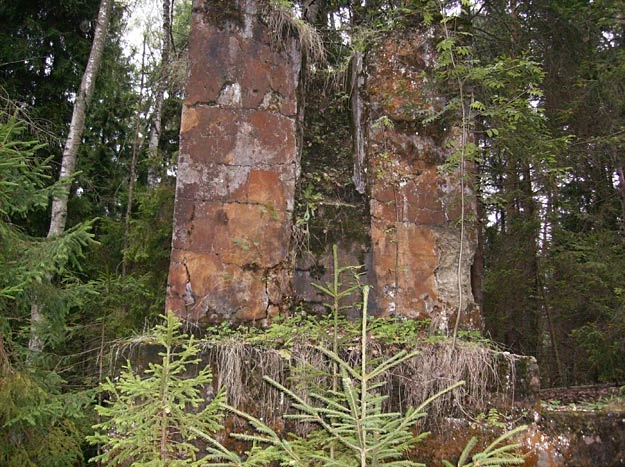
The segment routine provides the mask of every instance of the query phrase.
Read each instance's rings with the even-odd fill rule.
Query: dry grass
[[[286,383],[286,377],[288,373],[288,361],[276,350],[255,346],[236,338],[219,341],[206,341],[202,343],[203,356],[213,368],[214,382],[217,389],[225,387],[227,391],[227,404],[246,410],[267,421],[271,421],[280,417],[285,411],[282,407],[285,403],[283,395],[274,388],[263,381],[263,376],[268,376],[282,383]]]
[[[321,36],[314,26],[299,18],[295,14],[289,7],[276,3],[268,2],[266,9],[265,15],[269,28],[272,33],[272,39],[274,44],[281,45],[285,36],[294,35],[298,38],[301,51],[306,54],[309,59],[312,63],[324,63],[326,56],[323,40]]]
[[[119,366],[120,362],[125,363],[126,360],[134,361],[144,352],[145,347],[156,345],[157,343],[156,338],[145,331],[144,333],[133,337],[118,340],[111,343],[111,350],[108,352],[109,358],[108,366],[113,370]]]
[[[390,399],[399,405],[400,410],[419,405],[423,401],[459,381],[465,381],[465,385],[445,394],[432,402],[428,408],[430,422],[446,416],[471,416],[486,409],[495,394],[502,394],[507,398],[513,397],[512,391],[515,382],[514,357],[510,354],[503,354],[473,343],[461,343],[454,346],[450,340],[420,345],[420,353],[414,358],[395,368],[389,380]],[[507,364],[501,365],[501,358],[508,359]],[[502,368],[506,370],[506,374],[501,373]]]
[[[421,344],[419,355],[394,368],[380,379],[388,383],[382,389],[389,396],[387,409],[404,411],[410,407],[418,406],[426,399],[461,380],[466,381],[464,385],[436,399],[428,408],[428,425],[432,426],[443,417],[470,417],[486,410],[494,399],[512,399],[515,380],[514,367],[515,355],[503,353],[472,343],[461,343],[454,347],[450,341]],[[330,388],[332,383],[332,365],[316,348],[304,342],[295,343],[287,352],[255,346],[235,340],[206,344],[206,355],[215,367],[215,375],[218,386],[226,386],[229,403],[244,410],[250,410],[267,421],[275,420],[288,411],[289,401],[270,385],[263,382],[262,377],[266,375],[290,388],[307,401],[311,401],[309,394]],[[356,367],[360,361],[360,350],[355,346],[342,352],[342,357]],[[368,350],[373,358],[381,358],[391,350],[378,343],[370,341]],[[297,432],[306,433],[310,427],[297,427]]]
[[[389,396],[387,410],[404,410],[420,405],[423,401],[459,381],[465,381],[465,385],[451,391],[438,398],[427,407],[427,428],[435,428],[437,420],[447,417],[471,417],[488,409],[493,400],[513,401],[515,382],[515,355],[499,352],[475,343],[458,342],[455,347],[451,341],[422,342],[417,347],[419,354],[383,375],[381,380],[388,383],[380,389]],[[307,401],[311,401],[310,394],[323,392],[332,386],[332,365],[325,356],[309,343],[297,339],[290,348],[280,350],[251,344],[239,338],[200,340],[202,365],[212,367],[215,388],[226,387],[228,404],[249,412],[271,424],[282,418],[289,410],[290,402],[287,397],[262,379],[266,376],[290,388]],[[149,359],[150,351],[144,349],[155,341],[149,336],[140,336],[116,345],[115,358],[141,353]],[[370,339],[367,346],[370,358],[386,358],[399,350]],[[359,345],[342,349],[341,357],[356,368],[360,361]],[[298,433],[304,435],[310,430],[310,426],[294,427]]]

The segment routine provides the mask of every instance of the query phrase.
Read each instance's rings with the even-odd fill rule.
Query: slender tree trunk
[[[352,60],[351,77],[351,88],[350,93],[354,140],[353,144],[354,148],[354,166],[353,181],[357,191],[363,195],[366,189],[365,172],[365,153],[364,116],[364,105],[361,94],[361,90],[364,84],[363,69],[363,52],[356,51]]]
[[[537,276],[538,280],[538,286],[542,302],[543,312],[546,319],[550,340],[552,354],[556,372],[556,377],[551,380],[551,386],[567,384],[565,373],[560,353],[560,343],[554,322],[553,313],[549,300],[549,294],[548,287],[545,283],[546,274],[539,268]],[[548,249],[551,245],[550,239],[551,231],[550,223],[556,210],[557,198],[557,184],[553,183],[548,185],[546,192],[546,206],[544,219],[542,220],[543,226],[543,231],[541,245],[541,258],[546,258]],[[540,266],[543,262],[536,263]]]
[[[130,226],[132,211],[132,205],[134,201],[134,190],[136,175],[136,168],[141,141],[140,130],[141,114],[143,103],[143,99],[145,79],[146,38],[144,37],[142,57],[141,68],[141,74],[139,96],[134,134],[131,165],[130,169],[126,212],[123,245],[122,273],[122,277],[126,278],[127,270],[127,262],[126,253],[129,247]]]
[[[162,39],[161,60],[160,73],[157,82],[153,116],[148,146],[148,155],[153,160],[148,169],[148,187],[157,185],[160,180],[160,172],[154,163],[154,160],[158,154],[158,147],[160,138],[162,131],[162,114],[165,92],[168,81],[168,71],[170,63],[171,35],[171,9],[170,0],[163,0],[162,5],[162,13],[163,17],[162,30]]]
[[[537,355],[541,348],[542,325],[541,321],[542,315],[539,301],[540,293],[538,269],[538,239],[540,231],[540,224],[537,220],[539,215],[533,189],[531,168],[528,163],[523,163],[521,169],[522,176],[519,180],[521,193],[520,202],[521,211],[519,214],[522,218],[525,226],[531,226],[523,232],[527,241],[525,252],[526,256],[524,268],[525,274],[524,279],[530,293],[528,304],[529,308],[522,314],[523,318],[522,322],[526,327],[528,334],[528,342],[531,355]]]
[[[50,238],[61,235],[65,229],[67,217],[67,207],[71,178],[74,172],[78,151],[84,130],[86,111],[94,91],[97,74],[101,64],[112,13],[113,0],[101,0],[93,42],[89,57],[74,104],[72,118],[68,135],[64,148],[59,179],[65,186],[61,192],[53,197],[49,231],[47,237]],[[36,301],[31,305],[31,334],[29,344],[29,350],[40,351],[43,347],[43,342],[40,332],[40,328],[43,320],[42,305]]]
[[[48,237],[58,236],[64,232],[67,216],[67,205],[69,190],[69,179],[73,175],[78,151],[84,130],[86,111],[93,94],[97,75],[101,62],[108,32],[112,10],[113,0],[102,0],[100,6],[92,47],[86,68],[82,78],[79,90],[76,96],[69,133],[64,148],[59,180],[68,182],[66,190],[53,198],[51,221]]]
[[[618,188],[620,196],[621,212],[621,216],[620,229],[625,231],[625,171],[620,163],[617,167],[618,181],[619,179]]]
[[[478,225],[477,232],[477,244],[473,264],[471,268],[471,281],[472,291],[475,302],[480,308],[482,311],[484,304],[483,283],[485,266],[484,257],[484,245],[485,241],[484,234],[484,226],[486,217],[485,210],[482,200],[482,194],[480,192],[477,204],[477,221]]]

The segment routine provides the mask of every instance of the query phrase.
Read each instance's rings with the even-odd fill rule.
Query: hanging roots
[[[388,383],[379,389],[388,395],[387,410],[398,410],[403,412],[409,408],[418,406],[425,400],[459,381],[465,381],[465,385],[455,389],[434,400],[426,409],[428,413],[427,424],[431,426],[444,417],[471,416],[484,411],[497,398],[512,402],[514,397],[516,356],[508,353],[503,353],[472,343],[457,343],[455,347],[450,340],[418,345],[419,355],[394,368],[379,379]],[[211,362],[218,387],[226,386],[229,404],[252,413],[268,421],[275,421],[288,411],[290,401],[272,386],[263,381],[264,375],[290,388],[305,400],[311,401],[310,393],[320,393],[332,386],[332,365],[322,353],[307,343],[297,342],[289,349],[277,350],[257,346],[234,339],[218,342],[206,342],[205,347],[205,357]],[[393,350],[375,342],[369,342],[369,351],[374,358],[390,354]],[[342,358],[355,366],[359,365],[360,353],[357,346],[342,352]],[[311,429],[307,426],[296,426],[296,432],[303,434]]]
[[[465,381],[464,385],[453,390],[434,400],[427,408],[429,424],[444,417],[464,415],[470,416],[483,411],[497,394],[512,399],[516,377],[514,355],[494,351],[486,347],[471,343],[462,343],[455,345],[450,341],[441,341],[420,346],[420,352],[417,356],[392,370],[392,375],[387,379],[390,398],[403,411],[410,407],[417,406],[430,397],[459,381]]]
[[[426,399],[460,381],[465,381],[465,384],[437,398],[426,408],[428,415],[426,423],[429,427],[436,427],[436,421],[448,417],[470,417],[482,412],[496,402],[513,403],[516,380],[515,366],[518,356],[501,352],[473,343],[460,342],[455,345],[451,341],[423,342],[414,347],[420,352],[413,358],[395,367],[379,378],[385,383],[379,390],[388,397],[386,410],[402,411],[418,406]],[[229,404],[271,423],[277,422],[289,411],[290,399],[262,379],[267,376],[294,391],[306,401],[311,401],[310,393],[322,393],[332,387],[332,363],[317,349],[308,343],[297,340],[289,348],[277,349],[252,344],[236,337],[224,339],[200,341],[202,366],[211,366],[216,390],[225,386]],[[149,337],[127,340],[120,353],[125,354],[139,352],[144,363],[159,352]],[[372,339],[368,343],[368,351],[373,359],[391,355],[400,350],[390,346],[386,346]],[[360,363],[360,349],[356,345],[340,352],[343,359],[356,368]],[[313,427],[301,425],[293,427],[299,434],[305,434]],[[138,363],[137,370],[142,370]]]

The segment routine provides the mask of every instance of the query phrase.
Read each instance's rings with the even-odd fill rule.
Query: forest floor
[[[594,410],[625,411],[625,385],[613,384],[604,384],[600,385],[593,385],[544,389],[540,391],[540,398],[544,409],[556,411],[561,410]]]

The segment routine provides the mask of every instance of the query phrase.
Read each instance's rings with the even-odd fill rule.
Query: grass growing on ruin
[[[325,61],[326,51],[320,33],[309,23],[298,17],[293,10],[291,2],[284,0],[270,0],[268,3],[265,16],[270,30],[272,31],[272,39],[274,44],[282,45],[284,40],[284,36],[293,35],[298,39],[301,50],[314,62],[321,63]]]
[[[212,465],[245,466],[267,465],[275,461],[285,465],[311,466],[316,465],[354,466],[379,465],[422,466],[406,456],[426,434],[425,427],[445,416],[465,416],[486,410],[492,392],[506,393],[514,383],[514,356],[496,351],[467,332],[467,340],[457,343],[443,335],[431,335],[429,323],[398,319],[374,319],[367,314],[368,286],[361,286],[357,267],[340,267],[335,246],[332,278],[328,283],[315,286],[327,296],[328,317],[310,317],[303,314],[277,319],[267,328],[220,326],[207,329],[202,338],[192,340],[192,353],[182,354],[187,360],[172,362],[182,373],[213,370],[215,381],[203,380],[197,384],[222,399],[211,402],[237,416],[231,426],[239,432],[233,437],[252,443],[254,447],[242,456],[229,450],[201,427],[189,427],[191,436],[203,438],[212,459],[222,461]],[[458,466],[489,465],[516,465],[523,461],[515,455],[515,445],[507,445],[516,430],[498,439],[484,451],[473,454],[476,443],[472,439],[460,456]],[[166,346],[158,332],[137,337],[121,345],[118,351],[124,353],[151,345]],[[341,314],[344,299],[362,291],[361,319],[350,321]],[[352,282],[344,284],[340,281],[346,273],[352,273]],[[104,390],[115,392],[118,388],[110,380]],[[129,380],[138,385],[142,378],[132,375]],[[144,395],[137,394],[136,403],[144,403]],[[148,372],[153,372],[154,364],[148,362]],[[127,394],[129,403],[133,404],[133,394]],[[165,446],[161,444],[161,454],[166,455]],[[123,409],[115,415],[124,418]],[[170,323],[167,329],[181,326]],[[475,464],[480,458],[487,464]],[[110,415],[104,407],[101,414]],[[173,348],[167,354],[176,355]]]
[[[98,410],[105,420],[96,427],[104,430],[90,441],[105,443],[100,459],[113,462],[121,454],[126,461],[150,447],[147,454],[164,461],[153,465],[191,465],[208,460],[208,465],[251,467],[277,462],[281,465],[310,466],[358,466],[393,465],[406,467],[422,465],[407,455],[427,435],[421,422],[432,414],[425,410],[446,397],[454,404],[466,403],[468,395],[465,388],[489,377],[488,372],[495,374],[497,365],[467,352],[468,358],[454,353],[462,350],[450,343],[435,342],[430,350],[443,349],[443,353],[430,355],[424,360],[422,349],[395,349],[391,354],[378,345],[373,345],[364,304],[358,339],[335,352],[327,345],[315,345],[293,342],[291,347],[279,349],[257,346],[231,336],[218,340],[200,342],[176,332],[180,325],[170,313],[166,325],[157,327],[157,332],[143,337],[143,344],[155,344],[165,349],[158,354],[162,364],[151,363],[147,372],[127,367],[118,383],[108,380],[103,389],[115,397]],[[472,439],[460,455],[457,466],[498,465],[517,465],[523,462],[516,454],[517,445],[508,443],[520,428],[502,436],[482,451],[473,453],[477,441]],[[228,450],[224,439],[210,432],[217,427],[219,407],[238,416],[241,423],[232,425],[235,438],[252,443],[252,449],[244,453]],[[418,379],[419,372],[425,372],[440,385],[410,396],[410,388],[429,386]],[[203,438],[208,456],[200,460],[189,439]],[[200,416],[210,409],[208,430],[202,428],[191,406],[197,406]],[[144,423],[136,430],[140,420],[152,420],[141,415],[153,412],[160,415],[161,424]],[[217,395],[206,407],[201,409],[203,393]],[[296,425],[298,433],[286,435],[288,419]],[[400,407],[393,407],[394,390],[399,390]],[[217,367],[216,380],[211,383],[209,367]],[[474,373],[475,381],[459,382],[469,373]],[[229,403],[222,402],[225,389],[228,393]],[[332,384],[336,375],[340,384]]]
[[[344,299],[361,290],[358,267],[339,265],[337,250],[333,248],[333,273],[329,282],[316,287],[326,295],[328,315],[319,317],[301,313],[275,318],[267,328],[223,324],[206,329],[197,341],[203,356],[202,364],[215,368],[215,380],[217,388],[227,387],[227,403],[235,407],[253,407],[255,415],[268,421],[275,420],[290,406],[290,402],[275,386],[263,384],[263,378],[268,377],[307,400],[312,392],[326,386],[337,392],[340,385],[339,369],[336,362],[319,353],[318,348],[327,348],[353,366],[361,365],[362,320],[348,320],[342,313]],[[464,386],[455,388],[432,401],[427,408],[429,422],[444,416],[464,416],[486,411],[493,392],[511,394],[515,383],[515,356],[497,350],[492,343],[472,332],[459,333],[460,340],[454,345],[453,340],[443,335],[431,333],[429,322],[396,318],[377,318],[366,316],[367,348],[373,361],[405,351],[411,352],[411,357],[379,376],[387,382],[385,410],[401,410],[417,405],[459,381],[466,381]],[[118,354],[127,354],[142,345],[154,343],[150,336],[138,336],[118,346]],[[347,284],[340,280],[345,277],[352,277]],[[304,433],[308,427],[295,427]]]

